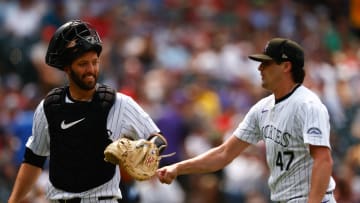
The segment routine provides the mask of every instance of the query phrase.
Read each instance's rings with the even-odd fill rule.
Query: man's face
[[[68,75],[73,84],[84,90],[90,90],[94,89],[97,82],[99,71],[99,57],[98,57],[96,52],[94,51],[89,51],[91,52],[87,52],[78,58],[74,61],[73,62],[66,72],[67,72]]]
[[[258,69],[260,71],[261,75],[262,83],[262,87],[268,90],[273,91],[278,88],[278,84],[281,84],[281,82],[283,79],[284,75],[283,71],[283,67],[282,67],[284,63],[277,64],[275,61],[270,60],[268,61],[262,61]]]

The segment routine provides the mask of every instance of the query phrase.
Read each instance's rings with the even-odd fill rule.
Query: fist
[[[176,178],[178,174],[176,165],[171,165],[160,168],[156,172],[156,173],[158,177],[160,182],[163,183],[169,184]]]

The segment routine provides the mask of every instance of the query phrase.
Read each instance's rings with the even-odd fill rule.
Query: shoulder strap
[[[96,95],[94,99],[98,102],[100,102],[100,104],[102,108],[105,112],[108,112],[114,103],[115,101],[116,93],[114,89],[106,85],[100,84],[99,84],[96,91]],[[59,87],[53,89],[49,92],[45,98],[44,103],[44,108],[45,114],[49,113],[50,109],[55,109],[61,106],[63,99],[65,95],[65,87]]]
[[[100,84],[99,84],[96,91],[98,101],[99,101],[102,108],[106,111],[110,110],[115,101],[116,95],[116,93],[114,89],[106,85]]]
[[[44,110],[46,115],[48,115],[49,111],[54,108],[59,108],[61,105],[62,101],[61,101],[64,96],[65,91],[65,87],[59,87],[51,90],[47,95],[44,100]]]

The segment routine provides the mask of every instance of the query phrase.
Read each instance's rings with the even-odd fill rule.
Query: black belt
[[[60,203],[80,203],[82,198],[76,197],[76,198],[66,199],[62,199],[56,200]],[[114,199],[114,196],[102,196],[97,198],[99,200],[105,200]]]

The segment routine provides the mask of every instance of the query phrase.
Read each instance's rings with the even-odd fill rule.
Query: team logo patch
[[[313,127],[311,129],[310,127],[307,131],[308,134],[311,135],[318,135],[318,136],[322,134],[321,130],[319,128]]]

